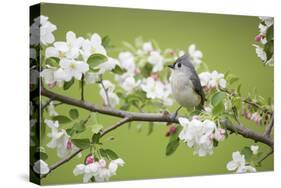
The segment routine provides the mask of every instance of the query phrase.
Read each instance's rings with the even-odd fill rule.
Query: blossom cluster
[[[208,120],[201,121],[197,118],[193,118],[191,121],[186,118],[179,118],[179,122],[180,124],[183,128],[179,135],[178,136],[179,139],[186,143],[189,148],[193,148],[194,150],[194,154],[196,154],[199,156],[204,156],[211,155],[213,152],[214,145],[214,141],[223,141],[225,137],[225,130],[221,128],[217,128],[217,127],[214,121]]]
[[[108,167],[105,160],[103,159],[101,159],[97,161],[95,161],[92,155],[90,156],[88,156],[86,160],[86,164],[79,164],[74,168],[73,173],[75,176],[79,175],[83,175],[83,182],[85,183],[89,182],[93,177],[94,179],[94,181],[99,182],[108,181],[111,176],[116,175],[116,172],[119,166],[122,166],[126,163],[120,158],[116,159],[109,162]]]
[[[256,172],[256,169],[252,166],[246,163],[245,156],[238,151],[232,153],[232,161],[229,161],[226,166],[226,168],[230,171],[236,171],[236,173]],[[253,155],[257,155],[258,153],[259,146],[252,145],[250,148]]]
[[[206,88],[207,90],[215,88],[219,88],[224,89],[226,88],[227,84],[226,80],[224,78],[224,74],[220,73],[216,72],[218,71],[215,71],[211,72],[203,72],[199,74],[199,77],[202,87]]]
[[[267,65],[272,66],[274,65],[274,57],[271,51],[271,48],[273,52],[273,42],[272,44],[270,43],[274,40],[273,37],[273,28],[274,21],[273,17],[259,17],[261,21],[261,22],[258,27],[259,29],[259,33],[255,38],[256,41],[260,43],[261,43],[262,46],[254,44],[253,45],[256,49],[256,53],[257,55],[263,63]]]
[[[68,135],[64,129],[59,129],[59,122],[46,119],[45,120],[45,124],[51,129],[51,133],[47,134],[49,135],[47,136],[51,138],[51,140],[47,145],[47,147],[58,150],[57,151],[57,153],[58,157],[63,158],[79,150],[79,148],[72,143],[71,140],[70,136]]]

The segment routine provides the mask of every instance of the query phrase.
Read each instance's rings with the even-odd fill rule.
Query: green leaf
[[[73,77],[70,81],[66,82],[64,82],[63,89],[66,90],[70,88],[74,83],[74,82],[75,81]]]
[[[110,43],[111,39],[110,39],[109,35],[107,35],[103,37],[102,40],[102,45],[106,48],[110,47]]]
[[[113,160],[114,160],[119,158],[117,154],[113,151],[109,149],[106,149],[105,151],[109,157],[110,158]]]
[[[93,134],[92,139],[92,143],[95,144],[100,144],[99,140],[101,135],[100,133],[95,133],[97,134]]]
[[[241,154],[243,154],[244,155],[246,160],[247,160],[251,159],[252,155],[252,151],[251,151],[250,147],[247,146],[243,148],[241,152]]]
[[[71,119],[66,116],[60,115],[56,116],[55,115],[52,119],[55,121],[60,121],[58,122],[63,124],[64,123],[68,123],[72,121]]]
[[[267,41],[269,41],[273,40],[273,38],[274,36],[273,37],[274,34],[273,30],[274,32],[274,28],[273,27],[275,26],[271,25],[267,30],[266,33],[266,37]]]
[[[141,74],[145,77],[149,77],[153,68],[153,66],[151,64],[147,63],[145,65],[141,70]]]
[[[120,74],[126,73],[125,72],[127,71],[123,69],[118,65],[116,65],[114,69],[112,71],[113,73],[121,75]]]
[[[89,65],[94,67],[99,65],[99,64],[103,63],[107,61],[107,57],[101,54],[93,54],[88,58],[87,62]]]
[[[59,58],[54,57],[50,57],[46,59],[46,64],[51,66],[54,67],[58,67],[59,63]]]
[[[92,130],[92,132],[96,134],[100,132],[103,128],[103,125],[101,124],[94,124]]]
[[[274,48],[274,43],[272,39],[271,41],[269,41],[265,44],[264,48],[264,52],[265,51],[267,56],[267,60],[268,60],[272,57]]]
[[[178,147],[179,145],[179,140],[177,139],[175,140],[174,140],[168,143],[168,145],[166,147],[166,155],[168,156],[174,153]]]
[[[99,149],[99,151],[102,157],[107,158],[108,158],[108,156],[105,150],[103,149]]]
[[[214,107],[215,107],[221,103],[223,102],[225,95],[225,93],[223,92],[219,92],[215,93],[212,97],[211,102]]]
[[[85,123],[82,119],[79,123],[75,123],[73,126],[73,131],[75,131],[75,133],[79,133],[77,134],[84,132],[86,129]]]
[[[74,145],[75,145],[81,149],[86,149],[90,147],[90,140],[88,139],[73,139],[70,141],[72,141]]]
[[[77,119],[79,117],[79,113],[77,109],[70,109],[69,112],[69,116],[73,119]]]
[[[66,131],[67,134],[71,136],[72,136],[73,132],[74,132],[72,128],[67,128]]]
[[[222,114],[225,110],[225,108],[223,102],[221,102],[215,106],[214,107],[212,111],[213,114],[215,115]]]

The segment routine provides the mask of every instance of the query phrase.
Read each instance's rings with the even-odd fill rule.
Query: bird
[[[175,99],[180,105],[180,106],[176,111],[173,116],[175,119],[177,116],[177,114],[179,110],[183,107],[187,108],[189,110],[195,107],[198,107],[198,109],[203,109],[204,104],[205,100],[205,95],[198,75],[193,65],[190,61],[189,57],[186,53],[180,57],[172,64],[168,65],[168,66],[171,70],[170,78],[170,82],[172,91],[172,94]]]

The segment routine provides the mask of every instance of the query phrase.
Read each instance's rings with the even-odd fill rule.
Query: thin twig
[[[130,117],[126,117],[122,119],[115,124],[108,128],[103,131],[102,130],[101,136],[103,136],[110,132],[111,131],[130,121]]]
[[[258,161],[258,164],[260,164],[267,158],[275,152],[272,150],[268,153],[262,158]]]
[[[84,101],[84,74],[82,74],[81,83],[81,100]]]
[[[99,82],[101,85],[105,93],[106,98],[106,102],[107,102],[106,106],[111,107],[110,102],[109,96],[108,93],[108,88],[106,88],[103,82],[103,81],[102,77],[101,80]]]

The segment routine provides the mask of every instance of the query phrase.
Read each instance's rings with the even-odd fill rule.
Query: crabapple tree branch
[[[100,107],[85,101],[80,100],[73,98],[68,97],[57,93],[55,93],[42,87],[41,91],[41,95],[57,101],[70,105],[85,109],[89,111],[116,117],[123,118],[115,124],[101,132],[101,137],[105,135],[123,125],[128,122],[135,121],[155,122],[178,123],[178,119],[173,117],[172,115],[167,112],[161,113],[155,113],[135,112],[131,112],[115,109],[108,107]],[[242,125],[233,125],[228,121],[225,120],[220,123],[228,130],[235,133],[258,142],[264,143],[273,149],[274,142],[271,138],[264,134],[264,135],[253,131],[247,128]],[[83,150],[79,148],[79,150],[75,152],[67,157],[50,166],[50,172],[40,177],[46,177],[49,173],[70,160],[75,156]]]
[[[44,96],[61,102],[88,110],[94,112],[117,117],[124,118],[126,122],[131,121],[138,121],[155,122],[178,123],[178,119],[173,117],[172,115],[167,112],[161,113],[130,112],[121,110],[114,109],[109,107],[99,107],[93,104],[87,103],[89,102],[79,100],[58,94],[48,90],[42,88],[41,93]],[[248,129],[241,125],[233,125],[228,121],[222,121],[221,123],[225,128],[242,136],[256,141],[261,142],[273,148],[273,141],[269,138],[261,134]]]

